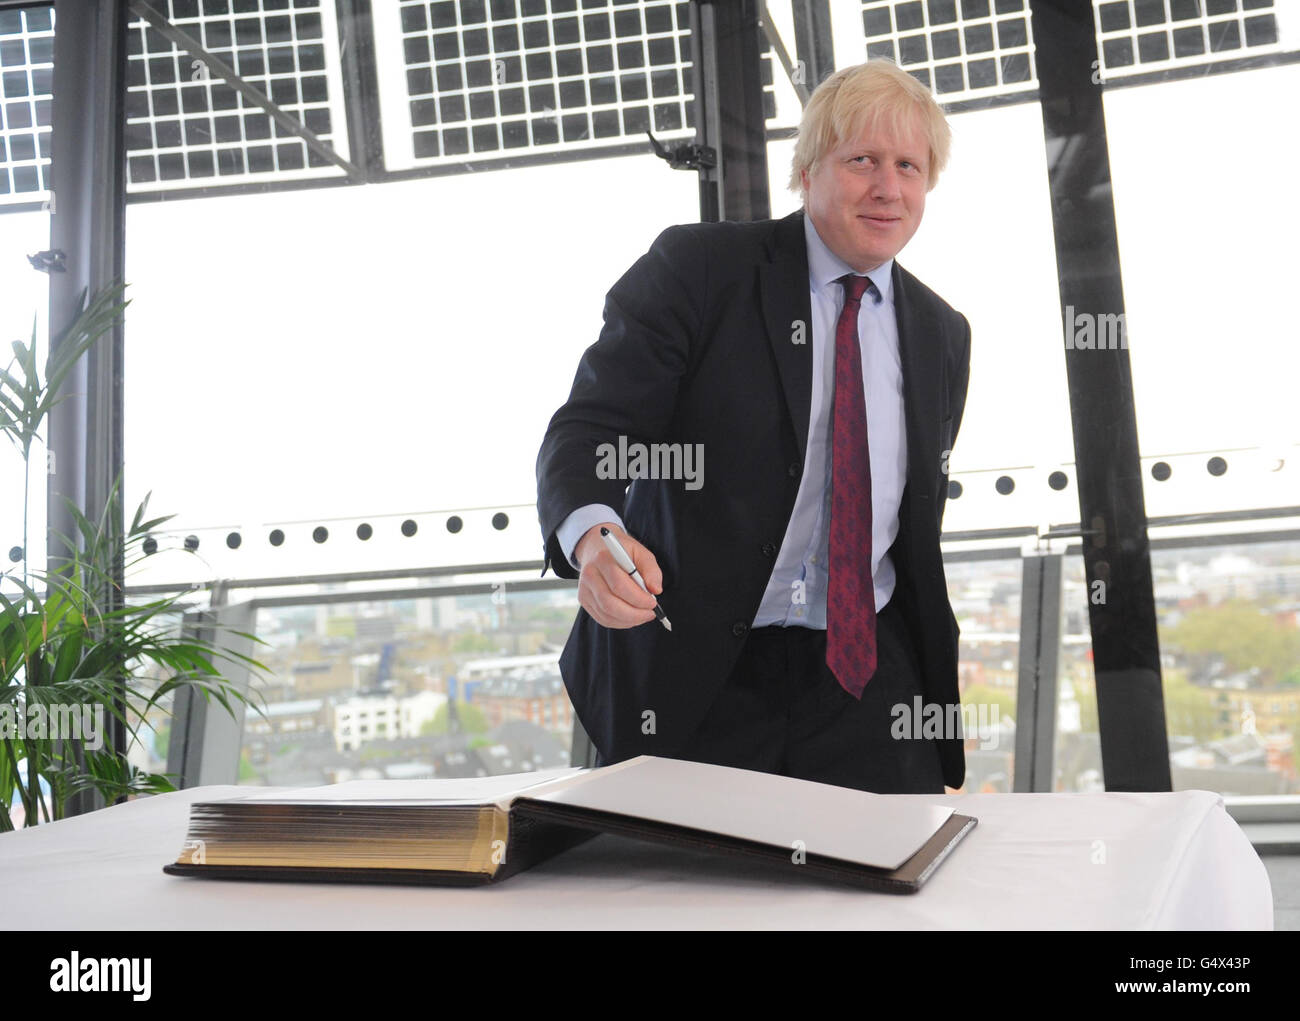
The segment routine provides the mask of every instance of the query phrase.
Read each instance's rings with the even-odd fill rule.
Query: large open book
[[[168,874],[234,879],[400,882],[470,885],[499,881],[603,832],[733,855],[757,856],[800,872],[888,892],[916,892],[977,821],[932,801],[881,795],[753,771],[643,755],[612,766],[482,778],[410,781],[362,781],[192,804],[188,836],[178,860],[163,867]]]

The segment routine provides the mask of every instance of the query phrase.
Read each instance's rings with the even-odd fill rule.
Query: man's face
[[[867,273],[897,255],[920,226],[925,203],[930,159],[928,145],[918,123],[913,119],[903,134],[894,135],[883,122],[877,127],[865,126],[856,138],[845,140],[820,160],[812,173],[803,170],[801,178],[805,192],[805,209],[818,233],[830,249],[859,273]]]

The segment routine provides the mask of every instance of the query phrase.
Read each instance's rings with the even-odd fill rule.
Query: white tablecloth
[[[792,869],[604,836],[496,885],[472,888],[211,881],[167,876],[160,869],[178,856],[185,837],[190,802],[248,794],[249,788],[212,786],[145,798],[80,817],[0,836],[0,874],[8,929],[167,929],[692,928],[1009,929],[1272,929],[1272,893],[1263,864],[1216,794],[1200,791],[1152,794],[988,794],[908,797],[941,802],[980,821],[920,893],[901,896],[862,891],[800,876]]]

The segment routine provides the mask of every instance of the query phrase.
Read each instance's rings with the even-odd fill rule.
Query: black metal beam
[[[761,68],[761,28],[757,0],[692,0],[691,11],[695,127],[699,144],[712,148],[718,153],[718,167],[700,170],[700,217],[702,221],[731,220],[746,221],[770,218],[770,203]]]
[[[1049,162],[1048,172],[1065,337],[1065,356],[1078,484],[1104,777],[1107,791],[1171,790],[1171,780],[1150,557],[1131,370],[1123,327],[1124,304],[1101,87],[1091,81],[1098,54],[1092,6],[1072,0],[1030,0],[1040,103]],[[1078,324],[1093,325],[1093,341],[1074,342]],[[1106,323],[1111,324],[1109,342],[1096,343]]]
[[[758,0],[758,6],[760,25],[768,44],[781,65],[798,97],[801,107],[806,107],[811,96],[811,88],[805,67],[797,64],[791,60],[778,30],[771,17],[764,0]]]
[[[340,57],[350,156],[353,163],[360,168],[364,181],[381,180],[385,173],[383,140],[374,34],[374,26],[371,0],[337,0],[337,15],[340,44]],[[384,4],[383,9],[388,17],[397,18],[396,8]]]
[[[696,145],[701,148],[709,145],[716,152],[720,114],[717,103],[716,62],[711,58],[706,59],[706,22],[708,38],[713,38],[713,10],[697,0],[692,0],[689,10],[691,65],[691,85]],[[698,177],[700,217],[701,222],[718,222],[721,218],[721,167],[715,162],[701,164],[697,170]]]
[[[1062,628],[1062,567],[1064,557],[1060,552],[1023,556],[1022,583],[1013,790],[1018,793],[1054,791],[1054,754],[1059,682],[1058,673]]]
[[[126,0],[86,4],[80,0],[56,0],[55,11],[54,69],[51,150],[51,250],[64,252],[65,271],[49,273],[49,335],[53,344],[82,310],[78,300],[84,290],[89,296],[122,280],[124,263],[125,155],[123,103],[126,77]],[[76,538],[80,533],[65,497],[93,522],[106,513],[110,534],[120,536],[123,531],[121,500],[109,508],[109,495],[123,465],[123,328],[121,318],[78,362],[64,383],[64,399],[52,408],[48,421],[48,447],[54,458],[47,479],[47,565],[52,569],[67,561],[68,552],[62,537]],[[68,814],[79,814],[102,806],[102,799],[91,791],[70,798]],[[115,589],[104,594],[109,611],[120,604],[123,577],[120,560],[115,566]],[[126,749],[126,732],[120,720],[110,721],[109,746],[120,751]]]
[[[806,73],[806,83],[810,92],[835,71],[834,52],[829,5],[829,0],[792,0],[792,8],[795,36],[796,59],[800,61]]]

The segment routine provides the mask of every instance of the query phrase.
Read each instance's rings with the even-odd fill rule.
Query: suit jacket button
[[[798,463],[792,463],[788,466],[787,471],[788,476],[792,478],[798,478],[800,471],[800,467]]]
[[[749,625],[742,621],[737,621],[732,626],[732,634],[738,637],[743,636],[749,629]]]
[[[769,558],[775,556],[778,548],[771,542],[763,544],[762,549],[763,554]]]

